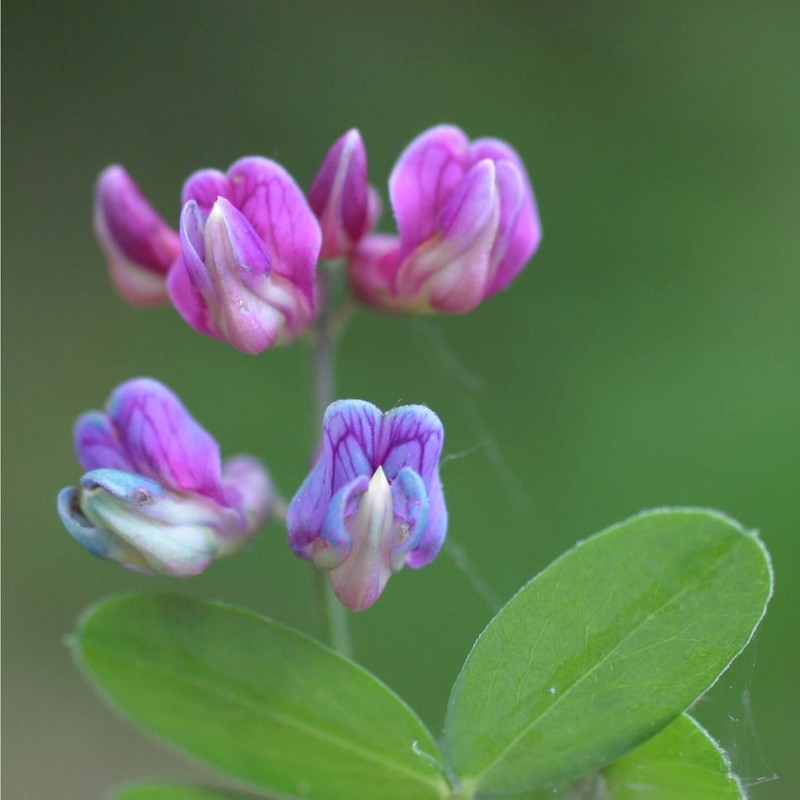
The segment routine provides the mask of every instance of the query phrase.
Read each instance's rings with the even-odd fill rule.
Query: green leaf
[[[673,722],[659,734],[610,766],[605,771],[607,797],[611,800],[674,800],[741,800],[744,796],[741,785],[731,772],[728,760],[710,736],[694,719],[684,714]]]
[[[107,800],[257,800],[256,796],[242,793],[231,790],[193,786],[185,786],[167,783],[144,783],[123,788],[111,795]]]
[[[445,725],[446,747],[466,792],[511,792],[547,786],[576,777],[606,765],[657,733],[707,689],[748,642],[771,596],[772,576],[768,556],[757,536],[719,513],[693,509],[645,512],[582,542],[530,582],[498,613],[474,645],[451,693]]]
[[[389,800],[439,798],[447,796],[447,785],[433,762],[441,762],[439,750],[423,724],[397,696],[366,671],[305,636],[246,610],[170,595],[153,595],[116,598],[92,608],[81,620],[76,639],[77,656],[89,678],[99,686],[108,700],[137,722],[187,752],[246,782],[283,796],[350,800],[357,797],[380,797]]]

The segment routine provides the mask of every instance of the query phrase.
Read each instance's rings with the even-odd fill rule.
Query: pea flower
[[[194,173],[184,184],[180,222],[181,255],[170,270],[167,282],[170,298],[181,316],[197,331],[227,342],[244,353],[255,354],[272,345],[287,342],[310,325],[316,310],[315,285],[317,260],[321,244],[321,229],[301,190],[287,172],[275,162],[261,157],[246,157],[234,163],[226,174],[209,169]]]
[[[308,201],[320,222],[322,230],[322,246],[320,255],[321,259],[335,259],[349,254],[352,249],[374,225],[380,212],[380,199],[374,188],[367,184],[367,155],[359,130],[351,129],[336,141],[328,152],[319,171],[308,192]]]
[[[390,176],[389,191],[400,237],[376,233],[365,238],[349,262],[351,281],[363,302],[393,312],[423,313],[428,312],[464,313],[475,309],[483,300],[506,287],[525,265],[540,244],[541,228],[533,193],[524,167],[517,153],[505,142],[495,139],[480,139],[471,143],[460,128],[441,124],[419,135],[402,153]]]
[[[166,283],[167,273],[181,251],[178,233],[167,225],[146,199],[122,166],[112,165],[105,169],[98,178],[95,189],[94,226],[96,234],[107,259],[112,280],[119,294],[126,300],[135,306],[149,306],[168,302]]]
[[[267,517],[274,493],[265,468],[254,458],[239,455],[221,463],[218,443],[193,419],[177,397],[168,388],[152,379],[140,378],[123,383],[111,394],[105,411],[90,411],[78,419],[74,434],[76,453],[85,473],[78,488],[66,487],[58,495],[58,511],[68,532],[89,551],[102,558],[116,561],[128,568],[149,574],[160,573],[177,577],[191,577],[203,571],[216,558],[241,548]]]
[[[343,604],[355,612],[374,605],[391,575],[405,566],[420,568],[430,563],[440,550],[446,534],[447,514],[438,469],[443,440],[443,429],[439,418],[428,408],[418,405],[398,407],[384,414],[372,404],[358,400],[340,400],[329,406],[324,416],[322,448],[314,466],[289,505],[287,516],[288,537],[293,551],[327,572],[334,592]]]

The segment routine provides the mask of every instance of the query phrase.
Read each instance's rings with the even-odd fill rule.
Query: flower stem
[[[321,265],[319,272],[322,281],[321,292],[321,308],[314,327],[312,359],[314,409],[315,428],[321,431],[324,412],[335,398],[335,352],[340,327],[333,307],[340,289],[342,277],[340,264],[331,263]],[[320,617],[324,625],[325,635],[331,647],[347,658],[352,657],[352,644],[349,631],[348,612],[335,595],[325,572],[315,570]]]

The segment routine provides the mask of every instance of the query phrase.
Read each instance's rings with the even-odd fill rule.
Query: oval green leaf
[[[143,783],[119,789],[107,799],[110,800],[260,800],[257,796],[250,794],[244,794],[233,790],[165,783]]]
[[[429,732],[406,704],[368,672],[298,632],[242,609],[170,595],[150,595],[116,598],[92,608],[81,620],[76,638],[76,654],[85,672],[109,701],[136,722],[194,756],[239,779],[282,796],[350,800],[355,797],[381,797],[390,800],[446,798],[447,786],[434,764],[442,758]]]
[[[728,760],[708,733],[692,717],[683,714],[660,733],[605,769],[606,792],[609,800],[640,800],[645,797],[649,800],[742,800],[745,796],[739,781],[731,772]]]
[[[496,615],[474,645],[450,695],[445,727],[447,750],[466,792],[517,792],[558,783],[603,767],[657,733],[708,689],[750,639],[764,612],[771,593],[772,577],[768,556],[758,537],[719,513],[694,509],[662,509],[639,515],[582,542],[533,579]]]

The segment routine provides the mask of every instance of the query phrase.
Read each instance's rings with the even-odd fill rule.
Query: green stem
[[[335,355],[339,326],[333,307],[341,279],[340,264],[322,264],[319,272],[322,278],[321,297],[321,308],[314,327],[312,361],[315,428],[321,431],[324,412],[335,398]],[[349,631],[348,612],[335,596],[326,573],[317,570],[317,594],[321,618],[324,624],[326,637],[331,647],[346,657],[352,658],[352,644]]]

